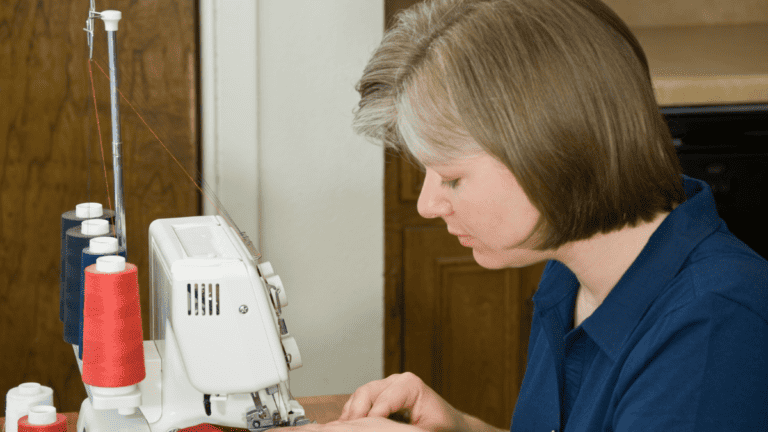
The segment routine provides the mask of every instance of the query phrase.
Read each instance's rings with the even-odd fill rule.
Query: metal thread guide
[[[93,55],[94,18],[99,18],[104,21],[107,34],[109,57],[110,97],[112,128],[112,145],[115,199],[115,228],[119,246],[125,247],[127,255],[126,232],[126,224],[124,202],[122,166],[122,151],[120,114],[118,88],[119,79],[118,75],[117,62],[116,32],[118,28],[118,23],[121,18],[121,11],[109,10],[101,12],[95,11],[95,0],[90,0],[90,7],[86,24],[87,41],[89,48],[89,61]]]

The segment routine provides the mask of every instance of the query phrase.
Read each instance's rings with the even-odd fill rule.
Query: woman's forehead
[[[416,156],[419,163],[426,167],[447,169],[454,168],[465,168],[471,166],[482,158],[489,155],[480,149],[479,151],[469,152],[460,155],[450,156],[445,155],[439,156],[424,156],[422,157]]]

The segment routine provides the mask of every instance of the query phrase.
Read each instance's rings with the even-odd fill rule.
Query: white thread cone
[[[24,383],[10,390],[6,395],[5,432],[18,432],[18,420],[22,417],[28,415],[31,407],[44,405],[53,406],[53,390],[49,387],[43,386],[38,383]]]

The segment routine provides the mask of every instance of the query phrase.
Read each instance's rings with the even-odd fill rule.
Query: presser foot
[[[277,427],[298,426],[314,423],[305,417],[305,411],[297,401],[291,399],[287,402],[287,406],[283,406],[282,415],[277,402],[283,399],[279,397],[280,393],[280,386],[277,385],[251,394],[254,404],[254,408],[246,413],[246,422],[249,432],[258,432]],[[278,396],[277,400],[274,395]]]
[[[258,432],[263,431],[277,427],[296,426],[300,426],[317,422],[311,421],[303,416],[299,416],[293,419],[293,421],[287,421],[283,420],[277,415],[270,417],[265,417],[262,415],[262,411],[253,410],[246,413],[246,419],[249,432]]]

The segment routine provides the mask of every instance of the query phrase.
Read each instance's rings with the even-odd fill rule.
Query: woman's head
[[[647,62],[639,44],[619,18],[599,0],[440,0],[423,3],[401,13],[369,63],[357,87],[362,97],[355,118],[355,130],[411,155],[427,166],[487,153],[508,168],[541,216],[537,224],[538,249],[549,249],[651,219],[684,200],[679,165],[667,127],[655,103]]]

